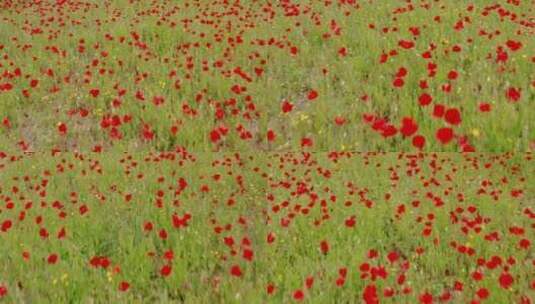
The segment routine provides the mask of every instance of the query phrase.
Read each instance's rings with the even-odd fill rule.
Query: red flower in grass
[[[445,120],[450,124],[455,125],[457,125],[461,123],[461,115],[459,110],[455,108],[451,108],[446,111],[444,115]]]
[[[396,74],[397,79],[398,78],[402,78],[405,77],[408,73],[407,69],[403,67],[399,68]]]
[[[376,286],[372,284],[365,287],[363,294],[363,299],[366,304],[378,304],[379,302],[379,300],[377,294],[377,290]]]
[[[451,70],[448,74],[447,76],[449,80],[454,80],[458,78],[458,72],[454,71],[456,70]]]
[[[425,137],[421,135],[417,135],[413,137],[412,144],[415,147],[419,149],[422,149],[425,145],[425,141],[426,143]]]
[[[481,299],[484,299],[488,298],[489,294],[489,291],[485,288],[481,288],[476,292],[477,296]]]
[[[301,140],[301,147],[312,147],[313,145],[313,141],[312,139],[307,137],[303,137]]]
[[[58,131],[61,135],[65,135],[67,132],[67,125],[65,123],[61,122],[59,123],[58,124]]]
[[[529,240],[524,238],[525,239],[521,239],[518,244],[519,248],[527,250],[530,247],[531,243]]]
[[[243,273],[242,272],[241,267],[240,269],[239,265],[233,265],[231,268],[230,272],[232,276],[241,277]]]
[[[345,226],[349,228],[353,228],[356,224],[356,217],[354,216],[352,216],[348,218],[345,221]]]
[[[490,112],[491,110],[491,105],[488,103],[484,103],[484,102],[479,104],[479,111],[484,112]]]
[[[147,141],[150,141],[154,139],[154,132],[148,124],[144,124],[141,132],[142,138]]]
[[[252,250],[248,249],[244,249],[243,254],[243,258],[247,260],[248,261],[252,261],[254,257],[254,252]]]
[[[392,263],[393,263],[399,259],[399,254],[397,252],[394,251],[390,252],[387,256],[388,260]]]
[[[447,127],[444,127],[437,130],[436,135],[437,140],[442,144],[448,144],[453,139],[454,135],[454,133],[452,129]]]
[[[274,242],[275,240],[275,234],[272,232],[268,233],[268,234],[266,238],[266,241],[270,244]]]
[[[2,125],[7,128],[10,128],[11,127],[11,123],[9,119],[10,118],[5,117],[2,121]]]
[[[163,96],[154,96],[153,99],[153,104],[157,106],[158,106],[162,105],[165,101],[165,100]]]
[[[393,86],[397,88],[403,87],[404,85],[404,80],[401,78],[395,78],[393,82]]]
[[[3,232],[7,232],[12,226],[12,221],[8,219],[7,219],[3,221],[0,227],[0,230]]]
[[[307,289],[311,289],[314,283],[314,278],[312,276],[308,276],[310,277],[307,277],[305,281],[305,285]]]
[[[3,285],[0,285],[0,298],[1,298],[7,295],[8,291],[7,287]]]
[[[402,125],[400,129],[400,133],[401,132],[403,136],[408,137],[412,136],[413,134],[417,132],[418,128],[418,126],[414,120],[413,118],[408,117],[404,117],[402,120]]]
[[[58,259],[58,255],[56,254],[50,254],[47,259],[48,264],[51,264],[52,265],[57,263]]]
[[[99,96],[100,94],[100,90],[98,89],[91,89],[89,92],[91,96],[95,98]]]
[[[282,104],[281,108],[282,108],[283,113],[287,113],[292,111],[293,109],[293,104],[287,101],[284,101]]]
[[[320,244],[320,248],[321,252],[325,255],[329,252],[330,247],[327,241],[326,240],[322,240]]]
[[[509,40],[506,42],[506,46],[512,51],[516,51],[522,48],[522,43],[519,41]]]
[[[276,289],[274,285],[271,283],[269,283],[266,288],[267,293],[270,295],[274,293]]]
[[[304,298],[304,292],[302,290],[298,289],[299,290],[294,291],[293,296],[294,300],[299,301],[303,300]]]
[[[119,283],[119,290],[123,292],[125,292],[130,288],[130,284],[128,282],[124,281],[123,281]]]
[[[317,98],[318,96],[318,92],[314,90],[313,90],[309,91],[309,92],[307,96],[308,100],[311,101]]]
[[[399,46],[405,49],[410,49],[414,47],[414,42],[409,40],[400,40],[398,43]]]
[[[509,273],[505,272],[501,274],[499,278],[499,283],[502,288],[507,289],[513,284],[514,280],[512,276]]]
[[[214,143],[218,142],[221,138],[221,135],[217,129],[213,129],[210,133],[210,140]]]
[[[160,272],[161,276],[166,277],[167,277],[171,274],[172,270],[172,267],[169,265],[164,265],[160,270]]]
[[[421,304],[432,304],[433,302],[433,296],[429,293],[427,292],[421,295],[420,294],[419,300]]]
[[[270,130],[267,131],[267,140],[270,142],[274,141],[276,137],[276,135],[274,131],[270,129]]]
[[[163,258],[169,261],[173,260],[174,256],[174,252],[171,250],[169,250],[165,252],[164,251]]]
[[[346,119],[344,117],[340,116],[336,116],[334,120],[334,121],[336,125],[341,126],[345,124],[346,123]]]
[[[517,88],[511,87],[506,91],[506,96],[510,103],[511,102],[517,102],[521,97],[521,90]]]
[[[437,118],[442,118],[444,116],[445,110],[445,106],[442,104],[435,104],[433,110],[433,116]]]
[[[419,96],[419,103],[421,106],[425,106],[429,105],[432,101],[432,96],[427,93],[424,93]]]

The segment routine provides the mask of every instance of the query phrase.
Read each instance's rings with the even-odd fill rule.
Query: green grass
[[[11,73],[18,67],[22,72],[21,77],[3,78],[1,83],[12,83],[13,90],[0,93],[0,113],[11,122],[12,128],[0,128],[3,138],[0,147],[7,150],[23,140],[31,151],[55,149],[84,151],[100,145],[107,149],[125,150],[146,146],[165,151],[181,145],[196,151],[300,150],[302,137],[313,138],[313,151],[346,150],[371,151],[401,151],[414,150],[410,140],[399,135],[386,139],[362,122],[362,114],[369,113],[386,118],[399,129],[403,117],[413,117],[419,126],[418,133],[427,138],[425,151],[458,151],[463,148],[456,140],[444,146],[435,139],[436,130],[446,125],[445,121],[431,117],[433,105],[420,107],[417,98],[425,90],[434,97],[434,102],[461,109],[462,123],[452,128],[458,137],[465,136],[476,150],[485,152],[528,151],[533,147],[535,114],[528,109],[535,107],[532,51],[535,47],[529,28],[521,25],[534,9],[525,0],[518,5],[500,3],[503,12],[517,15],[515,21],[508,17],[501,17],[488,1],[441,1],[429,4],[429,8],[413,3],[414,10],[396,14],[396,9],[408,7],[406,3],[399,1],[337,5],[315,0],[299,2],[299,15],[288,17],[283,5],[247,1],[234,5],[211,1],[164,1],[129,3],[125,0],[106,3],[91,1],[81,4],[26,6],[18,2],[7,5],[0,15],[3,21],[0,37],[2,44],[0,68]],[[117,127],[123,137],[115,141],[100,124],[104,115],[131,115],[132,121]],[[397,89],[392,86],[393,75],[402,66],[408,69],[404,87]],[[210,131],[224,124],[230,131],[219,143],[209,141]],[[140,139],[143,122],[150,125],[156,136],[148,143]],[[521,97],[517,103],[510,103],[504,94],[509,87],[521,89]],[[282,116],[279,104],[284,98],[297,105],[291,113]],[[120,108],[109,105],[118,95],[114,85],[126,90]],[[496,51],[500,47],[508,53],[507,63],[496,63]],[[249,83],[231,72],[238,66],[254,80]],[[398,54],[383,64],[378,63],[380,55],[397,49]],[[415,40],[415,48],[408,50],[399,48],[398,40]],[[81,108],[89,110],[88,117],[70,116],[66,112]],[[491,113],[481,113],[477,107],[482,101],[492,104]],[[320,96],[312,102],[305,101],[309,89],[316,89]],[[240,124],[253,137],[244,141],[236,129]],[[514,52],[505,45],[508,40],[520,42],[522,47]],[[274,142],[266,143],[267,129],[273,129],[278,135]],[[233,85],[246,86],[247,92],[238,95],[230,91]],[[431,61],[437,65],[436,76],[428,76],[427,65]],[[68,125],[67,135],[59,134],[56,127],[60,121]],[[193,117],[181,111],[185,103],[198,112]],[[227,113],[219,122],[215,118],[217,104]],[[153,96],[163,96],[166,102],[160,106],[152,105]],[[430,49],[430,44],[435,46],[431,59],[425,60],[420,55]],[[450,82],[446,76],[450,70],[457,70],[459,78]],[[343,127],[334,123],[335,116],[342,116],[348,121]],[[146,49],[137,46],[131,32],[136,32]],[[442,92],[441,86],[449,82],[453,85],[451,93]],[[101,89],[98,98],[89,97],[89,89]],[[138,90],[144,93],[146,100],[142,103],[134,97]],[[420,80],[427,80],[430,88],[422,90],[418,85]],[[412,26],[419,28],[420,34],[414,38],[409,30]],[[341,46],[349,50],[344,58],[337,54]],[[464,29],[453,29],[458,20],[464,20]],[[40,80],[35,89],[28,87],[31,79]],[[44,33],[31,35],[31,28],[41,28]],[[236,99],[236,106],[224,105],[231,97]],[[79,54],[80,40],[84,40],[85,52]],[[261,76],[255,76],[255,67],[265,70]],[[298,48],[297,56],[290,55],[292,45]],[[45,71],[50,68],[55,72],[52,77],[46,76]],[[461,47],[460,53],[451,52],[454,45]],[[172,126],[180,127],[175,135],[169,130]],[[55,85],[61,90],[56,93],[48,92]],[[198,93],[204,96],[199,102],[194,101]],[[369,95],[368,103],[361,100],[363,95]],[[29,90],[30,97],[22,96],[25,89]],[[213,65],[217,62],[224,64],[219,69]],[[102,51],[108,52],[108,57],[99,56]],[[55,46],[61,54],[50,51]],[[32,47],[23,51],[24,44]],[[175,90],[175,81],[181,85]],[[39,6],[42,14],[35,13]]]
[[[199,153],[189,160],[177,153],[71,154],[52,156],[37,154],[10,161],[8,157],[1,162],[2,185],[0,195],[1,201],[14,203],[14,209],[1,206],[0,221],[13,220],[13,226],[8,231],[0,233],[2,240],[0,280],[10,291],[4,301],[20,303],[50,303],[153,302],[178,303],[291,302],[293,291],[304,287],[305,278],[312,276],[315,284],[305,294],[305,301],[312,303],[339,302],[360,302],[365,286],[374,283],[383,303],[415,303],[424,292],[430,292],[436,298],[450,290],[453,303],[470,301],[478,288],[486,287],[490,292],[489,303],[503,303],[533,296],[533,245],[524,250],[517,247],[521,239],[533,240],[534,236],[526,210],[532,210],[534,173],[532,155],[484,154],[371,154],[357,153],[343,154],[335,161],[325,153],[304,154],[296,153],[263,156]],[[512,256],[516,263],[508,268],[515,280],[510,289],[502,289],[497,281],[504,265],[491,269],[477,266],[477,259],[489,261],[493,255],[505,261]],[[366,261],[373,267],[384,266],[388,276],[384,279],[361,279],[359,268]],[[163,277],[158,273],[165,261],[162,256],[167,249],[174,251],[171,276]],[[462,227],[479,217],[490,219],[478,232],[461,233]],[[187,227],[174,228],[171,218],[173,213],[192,215]],[[96,256],[106,256],[111,262],[108,269],[90,267],[89,261]],[[410,286],[410,293],[389,298],[380,295],[387,286],[398,291]],[[458,253],[451,245],[452,241],[475,249],[473,256]],[[434,214],[430,236],[423,236],[424,223],[429,214]],[[338,268],[347,267],[345,286],[337,287]],[[241,265],[242,277],[230,276],[231,265]],[[250,248],[254,253],[252,262],[242,258],[243,248]],[[189,185],[178,195],[174,195],[182,176]],[[45,261],[50,253],[59,254],[59,261],[52,266]],[[457,223],[452,222],[450,215],[458,208],[464,208]],[[483,281],[473,281],[471,273],[478,269],[484,273]],[[499,232],[500,241],[488,241],[483,237],[492,232]],[[393,264],[386,259],[389,252],[397,252],[401,258]],[[513,226],[525,228],[524,235],[513,235],[508,231]],[[224,237],[233,237],[235,257],[224,241]],[[327,254],[321,254],[320,243],[325,239],[331,248]],[[128,293],[118,291],[120,281],[130,282]],[[484,180],[492,183],[485,194],[478,193]],[[436,206],[427,194],[442,198],[443,206]],[[455,280],[465,284],[462,292],[452,290]],[[355,215],[356,223],[353,228],[346,227],[345,220]],[[395,282],[402,272],[408,280],[401,287]],[[39,236],[39,228],[46,228],[50,234],[46,240]],[[158,189],[163,191],[161,209],[156,204]],[[308,190],[300,195],[295,192],[302,181]],[[374,249],[379,253],[376,259],[367,259],[368,251]],[[271,296],[266,293],[266,286],[271,283],[277,288]],[[62,227],[66,229],[66,238],[57,239],[56,234]],[[510,196],[513,189],[523,189],[523,194],[516,198]],[[147,233],[143,228],[147,221],[154,225],[153,231]],[[397,218],[396,211],[402,203],[407,211]],[[161,228],[169,232],[166,240],[157,236]],[[83,203],[90,210],[82,216],[78,210]],[[496,201],[491,197],[491,189],[501,191]],[[214,229],[231,225],[230,230],[217,233]],[[294,216],[286,227],[281,224],[290,214]],[[421,172],[410,176],[405,172],[411,168]],[[239,245],[244,237],[251,242],[250,246]],[[270,232],[276,237],[273,243],[266,242]],[[390,168],[401,178],[392,181]],[[410,266],[404,273],[400,269],[405,261]],[[52,204],[57,201],[64,206],[60,209],[54,208]],[[18,220],[19,212],[25,212],[25,220]],[[46,187],[37,187],[45,179],[49,181]],[[416,200],[422,201],[417,208],[410,205]],[[25,261],[22,256],[25,250],[31,257]],[[439,185],[424,183],[434,178]],[[310,209],[306,215],[297,210],[304,208]],[[466,210],[471,206],[477,208],[473,214]],[[66,218],[58,218],[59,211],[65,212]],[[435,171],[429,165],[433,162],[439,165]],[[42,224],[34,223],[37,216],[42,218]],[[124,201],[127,194],[133,195],[129,202]],[[218,182],[212,178],[217,174],[222,175]],[[417,247],[425,250],[420,255],[416,253]],[[112,273],[115,267],[120,267],[120,273]],[[460,192],[465,201],[457,200]],[[74,202],[71,192],[78,194]],[[366,208],[366,200],[374,203]],[[32,208],[23,207],[31,201]],[[200,190],[206,184],[208,192]],[[228,206],[229,198],[236,202]],[[486,170],[484,164],[493,164]]]
[[[432,303],[484,303],[531,303],[535,300],[534,255],[535,169],[532,152],[535,148],[535,107],[533,7],[529,1],[347,1],[167,0],[141,1],[5,0],[0,7],[0,303],[290,303],[375,303],[374,297],[363,295],[375,289],[381,303]],[[459,125],[432,114],[438,105],[461,112]],[[443,145],[436,136],[438,129],[451,128],[455,136]],[[405,137],[401,123],[409,117],[419,128]],[[400,89],[392,84],[401,67],[407,71]],[[425,92],[433,97],[431,104],[422,107],[417,99]],[[412,142],[418,135],[426,140],[420,152]],[[101,257],[109,261],[107,268],[90,265]],[[282,113],[285,100],[294,106],[288,113]],[[401,41],[414,41],[414,48],[402,48]],[[491,104],[489,113],[479,110],[482,103]],[[160,273],[165,265],[172,267],[168,277]],[[52,253],[59,257],[56,263],[47,262]],[[520,92],[518,97],[505,95],[512,89]],[[458,79],[448,79],[450,71],[458,72]],[[342,285],[340,269],[348,269]],[[329,252],[322,253],[323,242],[328,242]],[[396,262],[388,261],[393,254],[400,256]],[[163,98],[163,104],[154,104],[154,98]],[[307,99],[313,89],[318,98]],[[392,137],[381,133],[394,129]],[[484,278],[473,279],[478,270]]]

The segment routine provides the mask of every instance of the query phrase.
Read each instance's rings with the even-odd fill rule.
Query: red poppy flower
[[[231,275],[238,277],[240,277],[242,275],[242,271],[240,267],[238,266],[240,265],[234,265],[232,266],[230,271]]]
[[[7,219],[3,221],[1,227],[0,225],[0,230],[3,232],[7,232],[12,226],[12,221]]]
[[[521,97],[521,90],[517,88],[511,87],[506,91],[506,96],[510,102],[517,102]]]
[[[287,101],[284,101],[282,104],[282,109],[283,113],[287,113],[292,111],[293,109],[293,104]]]
[[[340,116],[336,116],[334,120],[334,121],[336,125],[341,126],[345,124],[346,123],[346,119],[344,117]]]
[[[506,46],[512,51],[516,51],[518,50],[522,47],[522,43],[518,41],[510,40],[509,39],[506,43]]]
[[[266,292],[270,295],[274,293],[275,291],[275,286],[271,283],[269,283],[266,288]]]
[[[270,129],[270,130],[267,131],[267,140],[270,142],[274,141],[276,137],[276,135],[274,131]]]
[[[406,76],[407,74],[408,73],[406,68],[402,67],[400,69],[399,67],[397,74],[396,72],[396,77],[398,78],[402,78]]]
[[[165,252],[164,251],[163,258],[169,261],[173,260],[174,256],[174,252],[171,250],[169,250]]]
[[[2,121],[2,123],[4,127],[9,128],[11,127],[11,123],[8,117],[5,117]]]
[[[453,70],[449,72],[447,76],[449,80],[454,80],[458,78],[458,72],[454,70]]]
[[[153,99],[153,104],[157,106],[158,106],[162,105],[165,101],[165,100],[163,96],[154,96]]]
[[[128,282],[124,281],[123,281],[119,283],[119,290],[123,292],[125,292],[129,289],[130,285]]]
[[[444,116],[445,108],[446,107],[442,104],[435,104],[433,108],[433,116],[437,118],[440,118]]]
[[[271,283],[269,283],[266,288],[266,292],[269,294],[273,294],[275,291],[275,285],[274,285]]]
[[[247,260],[247,261],[251,261],[253,260],[254,252],[252,250],[248,249],[244,249],[243,254],[243,258]]]
[[[395,78],[393,82],[393,86],[399,88],[403,86],[404,86],[404,80],[401,78]]]
[[[513,284],[514,280],[512,276],[509,273],[505,272],[501,274],[499,278],[499,283],[502,288],[507,289]]]
[[[364,290],[363,295],[363,300],[364,300],[366,304],[378,304],[379,302],[378,296],[377,294],[377,290],[376,286],[372,284],[373,285],[367,285]]]
[[[412,144],[415,147],[419,149],[422,149],[425,145],[425,141],[426,143],[425,137],[421,135],[417,135],[413,137]]]
[[[461,123],[461,117],[460,112],[458,109],[454,108],[449,108],[445,113],[444,117],[447,123],[454,125],[457,125]]]
[[[215,129],[210,132],[210,140],[214,143],[218,142],[221,138],[221,136],[217,129]]]
[[[430,293],[426,292],[427,293],[422,294],[419,298],[420,303],[423,304],[432,304],[433,302],[433,297]]]
[[[310,276],[306,278],[305,283],[306,288],[308,289],[312,288],[314,282],[314,278],[311,276]]]
[[[427,94],[428,93],[424,93],[420,95],[419,99],[419,103],[421,106],[425,106],[429,105],[432,101],[433,100],[431,95]]]
[[[356,223],[356,219],[355,216],[352,216],[348,218],[345,221],[345,226],[349,228],[353,228],[354,227]]]
[[[313,90],[312,90],[308,93],[307,97],[309,101],[310,99],[310,101],[316,99],[318,96],[319,95],[317,91]]]
[[[275,234],[272,232],[268,233],[268,234],[266,238],[266,241],[270,244],[274,242],[275,240]]]
[[[484,299],[488,298],[489,294],[489,291],[485,288],[480,288],[476,293],[479,298]]]
[[[447,144],[453,139],[454,135],[454,133],[452,129],[447,127],[443,127],[443,128],[438,129],[436,133],[436,138],[443,144]]]
[[[61,122],[59,123],[58,124],[58,131],[61,135],[65,135],[67,131],[67,125],[65,123]]]
[[[521,239],[518,244],[519,248],[526,250],[530,247],[531,243],[529,240],[524,238],[525,239]]]
[[[58,255],[56,254],[50,254],[47,259],[48,264],[52,264],[52,265],[57,263],[58,259]]]
[[[491,105],[488,103],[487,103],[484,102],[479,104],[479,110],[482,112],[490,112],[491,110]]]
[[[390,252],[387,256],[388,260],[392,263],[393,263],[399,259],[399,254],[397,252],[394,251]]]
[[[320,246],[321,251],[323,254],[327,254],[328,253],[330,248],[329,249],[329,245],[328,242],[326,240],[322,240],[324,241],[321,241]]]
[[[169,265],[164,265],[160,270],[160,272],[161,276],[166,277],[170,275],[172,271],[172,267]]]
[[[405,49],[410,49],[414,47],[414,42],[409,40],[400,40],[398,43],[399,46]]]
[[[296,290],[293,294],[293,296],[294,300],[299,301],[303,300],[304,298],[304,293],[303,291],[299,289],[300,290]]]
[[[100,92],[100,90],[98,89],[91,89],[90,92],[89,92],[91,96],[95,98],[99,96]]]
[[[401,132],[403,136],[408,137],[412,136],[413,134],[417,132],[418,128],[418,126],[412,118],[408,117],[404,117],[402,120],[402,125],[400,129],[400,133]]]
[[[313,142],[311,138],[305,137],[304,136],[301,140],[301,147],[311,147],[313,146]]]

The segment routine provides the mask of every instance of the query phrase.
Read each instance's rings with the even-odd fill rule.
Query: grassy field
[[[17,303],[253,303],[305,301],[312,303],[376,303],[379,299],[384,303],[531,303],[535,294],[535,275],[534,237],[535,161],[531,155],[493,154],[466,154],[286,153],[260,157],[245,153],[225,154],[165,153],[90,154],[8,157],[1,162],[2,183],[0,198],[5,203],[1,209],[1,227],[0,274],[7,287],[7,301]]]
[[[275,1],[243,0],[0,0],[0,303],[466,303],[535,304],[535,67],[535,2],[528,0],[439,0],[427,1],[287,0]]]
[[[156,148],[164,151],[181,145],[195,151],[293,151],[301,149],[327,152],[332,150],[381,151],[405,151],[409,150],[442,151],[524,152],[535,148],[535,103],[534,5],[531,1],[330,1],[169,1],[68,1],[57,5],[54,0],[2,1],[0,38],[0,118],[3,122],[1,147],[37,151],[55,149],[84,151],[115,148],[121,150]]]

